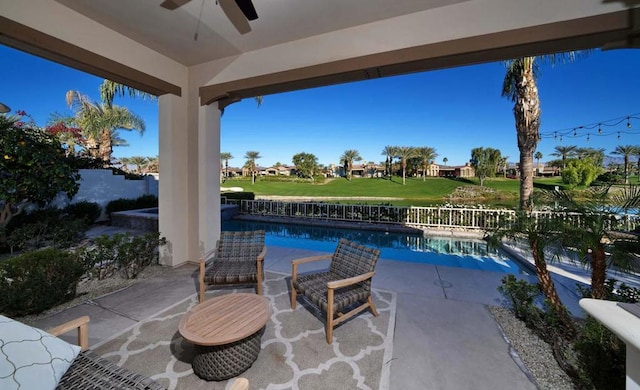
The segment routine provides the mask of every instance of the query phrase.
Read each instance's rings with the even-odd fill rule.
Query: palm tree
[[[561,157],[563,169],[566,168],[566,161],[568,157],[573,157],[576,155],[577,151],[577,146],[572,145],[570,146],[557,146],[554,148],[556,152],[551,153],[552,156]]]
[[[525,57],[506,61],[507,71],[503,83],[502,96],[510,98],[514,105],[513,109],[517,134],[518,147],[520,152],[520,198],[519,205],[520,209],[531,208],[531,196],[533,192],[533,154],[540,139],[539,129],[540,125],[540,104],[536,82],[538,74],[538,63],[546,61],[553,63],[560,60],[573,61],[576,56],[576,52],[568,52],[536,57]]]
[[[156,157],[147,157],[148,163],[147,162],[146,172],[158,173],[159,171],[159,156],[154,156]]]
[[[503,174],[503,178],[506,178],[507,171],[507,167],[508,161],[509,156],[501,156],[499,159],[498,163],[498,167],[502,170]]]
[[[531,250],[531,254],[533,258],[537,277],[540,288],[546,299],[559,317],[561,324],[565,326],[565,330],[569,331],[571,335],[575,334],[575,328],[574,323],[571,319],[557,292],[554,282],[548,269],[545,257],[545,248],[557,248],[561,246],[559,242],[562,236],[556,232],[561,230],[558,220],[541,218],[536,218],[529,213],[524,211],[518,211],[514,221],[505,221],[500,228],[489,237],[489,242],[493,245],[499,245],[504,235],[515,241],[525,239]]]
[[[156,96],[146,92],[141,91],[131,87],[121,84],[115,82],[104,78],[103,82],[99,88],[101,101],[108,106],[111,107],[111,106],[116,95],[120,96],[124,96],[128,94],[131,97],[140,97],[144,99],[157,100]]]
[[[136,166],[136,173],[141,174],[143,173],[142,168],[144,166],[148,163],[148,161],[147,157],[141,156],[133,156],[129,158],[129,163]]]
[[[257,151],[247,151],[244,158],[247,160],[246,163],[247,166],[251,172],[252,178],[252,184],[254,184],[256,180],[256,160],[262,157]]]
[[[423,180],[424,182],[426,179],[426,175],[427,167],[429,163],[435,160],[438,155],[435,148],[431,147],[421,147],[416,149],[416,153],[420,160],[421,166],[422,166]]]
[[[537,171],[539,175],[540,173],[540,169],[539,164],[540,159],[544,158],[543,157],[543,154],[539,151],[537,151],[534,156],[537,162]]]
[[[588,147],[581,148],[577,148],[576,151],[577,156],[579,159],[590,158],[593,160],[594,164],[598,167],[602,167],[604,160],[605,153],[605,148],[597,148],[599,149]]]
[[[402,174],[403,185],[407,184],[406,183],[406,174],[407,160],[415,156],[416,154],[416,148],[407,146],[400,146],[396,147],[396,151],[397,155],[401,160]]]
[[[630,156],[636,153],[638,146],[630,145],[625,145],[623,146],[617,146],[612,154],[620,155],[624,156],[624,172],[625,184],[629,184],[629,176]]]
[[[145,126],[144,121],[138,116],[130,111],[126,108],[108,104],[108,102],[99,103],[90,101],[89,97],[78,91],[71,90],[66,93],[66,99],[68,106],[75,110],[74,123],[82,129],[89,155],[93,157],[102,159],[107,165],[110,160],[113,146],[113,133],[119,130],[137,131],[144,134]]]
[[[396,147],[392,146],[385,146],[381,154],[387,156],[386,160],[385,161],[385,170],[386,170],[390,180],[392,179],[392,163],[394,156],[395,158],[397,154],[396,149]]]
[[[448,159],[449,158],[445,157],[443,159],[443,165],[445,165],[446,167],[448,160]]]
[[[121,169],[128,172],[129,170],[129,164],[131,164],[131,158],[129,157],[121,157],[118,159],[121,165]]]
[[[361,161],[362,158],[357,150],[346,150],[339,159],[344,162],[347,179],[351,180],[353,165],[353,161]]]
[[[228,162],[229,160],[234,158],[231,153],[227,152],[222,152],[220,153],[221,165],[221,174],[222,172],[222,161],[224,161],[225,170],[224,175],[225,178],[228,177]]]

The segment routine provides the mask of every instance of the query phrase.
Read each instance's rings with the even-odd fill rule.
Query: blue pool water
[[[425,237],[418,235],[376,231],[334,228],[300,225],[247,221],[231,220],[222,222],[222,230],[229,231],[266,230],[266,245],[296,248],[328,252],[333,252],[340,238],[345,238],[355,242],[377,248],[381,250],[381,258],[385,259],[466,268],[487,271],[501,272],[515,274],[529,274],[527,270],[516,261],[511,259],[501,250],[489,248],[484,240],[447,237]]]

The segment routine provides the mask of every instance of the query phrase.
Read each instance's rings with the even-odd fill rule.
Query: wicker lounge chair
[[[374,269],[380,253],[379,249],[374,249],[351,242],[345,239],[341,239],[335,251],[332,255],[313,256],[292,261],[292,280],[291,307],[295,310],[297,299],[297,293],[301,293],[326,314],[326,322],[325,326],[327,342],[331,345],[333,327],[369,307],[374,316],[378,315],[371,297],[371,280],[375,273]],[[297,270],[298,265],[326,259],[331,259],[330,267],[328,271],[298,275]],[[343,314],[342,310],[352,308],[348,313]]]
[[[60,390],[85,389],[155,390],[165,390],[163,386],[146,376],[134,373],[115,364],[110,361],[95,354],[88,350],[88,327],[89,317],[83,316],[47,331],[52,335],[57,336],[78,329],[78,343],[82,350],[67,371],[62,377],[56,389]],[[230,389],[235,390],[248,390],[248,381],[244,378],[237,378]]]
[[[266,254],[265,239],[265,234],[263,230],[254,231],[222,232],[215,248],[203,256],[200,261],[199,284],[199,301],[203,303],[206,285],[234,285],[257,284],[257,294],[262,295],[263,261]]]

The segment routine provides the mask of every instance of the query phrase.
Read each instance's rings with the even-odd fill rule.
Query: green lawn
[[[349,181],[344,178],[338,178],[322,183],[314,183],[264,180],[259,178],[254,185],[249,179],[242,178],[227,180],[222,186],[227,187],[241,187],[246,191],[253,192],[257,195],[304,196],[311,196],[324,197],[328,196],[345,197],[369,197],[378,198],[391,197],[400,199],[391,201],[383,200],[372,201],[352,200],[340,200],[339,203],[368,203],[372,204],[389,203],[399,206],[426,206],[440,204],[445,202],[445,197],[452,193],[459,186],[479,185],[478,180],[435,178],[428,178],[424,180],[417,178],[408,178],[404,186],[400,177],[394,177],[392,181],[386,179],[356,178]],[[515,179],[492,178],[485,180],[485,186],[498,190],[502,195],[499,199],[485,202],[496,206],[507,207],[516,207],[519,188],[519,180]],[[559,178],[537,179],[535,183],[536,188],[552,189],[556,186],[564,187]]]
[[[356,178],[350,181],[343,178],[337,178],[322,184],[262,180],[258,179],[255,184],[251,184],[250,180],[229,180],[224,183],[224,187],[239,186],[246,191],[250,191],[258,195],[305,196],[371,197],[388,197],[401,198],[409,200],[413,199],[422,201],[440,202],[444,196],[448,195],[457,187],[471,184],[464,182],[441,178],[428,178],[424,180],[411,178],[406,180],[406,185],[402,185],[401,178],[394,177],[392,181],[384,179]]]

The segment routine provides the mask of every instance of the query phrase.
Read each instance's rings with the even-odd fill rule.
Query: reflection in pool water
[[[313,226],[232,220],[223,222],[222,229],[229,231],[257,230],[261,229],[266,231],[266,245],[299,248],[318,251],[333,252],[339,239],[342,238],[381,249],[381,259],[433,264],[438,265],[517,274],[529,272],[516,261],[511,259],[503,252],[496,249],[489,248],[484,240],[449,237],[437,237],[375,231],[321,227]]]

